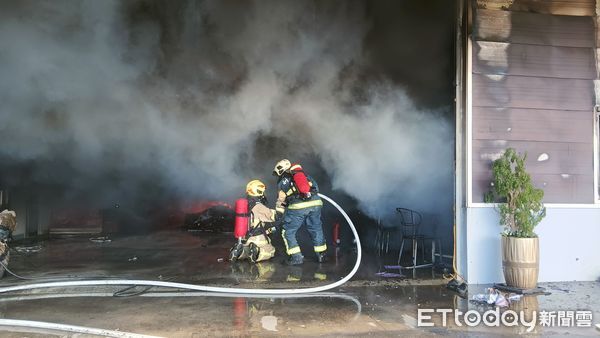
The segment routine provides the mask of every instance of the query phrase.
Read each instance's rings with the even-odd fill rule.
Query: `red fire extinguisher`
[[[340,228],[340,224],[336,222],[333,227],[333,242],[335,247],[339,247],[340,243],[340,234],[339,232]]]
[[[335,260],[336,266],[338,261],[338,256],[340,249],[340,242],[341,244],[340,235],[340,226],[339,222],[336,222],[333,227],[333,243],[335,247]]]
[[[248,230],[249,221],[248,204],[248,200],[245,198],[241,198],[235,201],[235,219],[234,236],[240,241],[245,237]]]

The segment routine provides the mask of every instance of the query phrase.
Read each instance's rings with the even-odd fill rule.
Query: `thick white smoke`
[[[134,19],[135,6],[115,1],[22,2],[0,5],[0,92],[1,140],[0,155],[14,163],[36,163],[45,170],[34,171],[33,180],[61,184],[70,189],[104,185],[99,191],[139,192],[159,186],[179,194],[227,199],[240,194],[246,181],[257,176],[269,180],[269,170],[285,151],[302,158],[317,158],[331,180],[332,186],[358,199],[360,207],[374,217],[390,215],[396,206],[404,205],[448,215],[452,198],[453,131],[443,112],[417,109],[403,89],[382,78],[371,79],[363,75],[369,60],[363,49],[369,25],[362,3],[348,2],[318,4],[301,1],[259,1],[240,4],[218,1],[180,3],[163,7],[181,16],[173,20]],[[273,152],[264,156],[268,162],[246,166],[253,159],[240,160],[252,153],[258,138],[268,136],[281,142],[272,145]],[[47,172],[55,167],[67,172]]]

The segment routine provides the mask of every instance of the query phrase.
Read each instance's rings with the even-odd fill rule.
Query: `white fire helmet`
[[[278,162],[277,163],[273,171],[274,175],[279,176],[281,176],[285,171],[289,170],[291,166],[291,162],[287,159],[283,159]]]

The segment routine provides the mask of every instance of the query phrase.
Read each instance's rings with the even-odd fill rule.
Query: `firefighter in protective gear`
[[[269,236],[274,230],[273,224],[276,220],[276,214],[275,210],[268,208],[266,198],[264,194],[266,190],[266,185],[259,180],[252,180],[247,184],[246,189],[248,204],[248,208],[250,211],[250,228],[247,233],[246,238],[241,244],[241,246],[237,245],[232,248],[230,258],[231,261],[246,259],[254,263],[272,258],[275,253],[275,249],[271,243]]]
[[[4,274],[5,268],[8,264],[10,256],[9,253],[9,248],[7,242],[12,238],[12,233],[16,227],[16,213],[13,211],[5,210],[0,213],[0,277],[1,279]]]
[[[306,223],[307,229],[313,243],[313,248],[318,262],[321,263],[325,261],[325,255],[327,248],[323,231],[321,217],[322,201],[318,194],[318,186],[315,180],[307,174],[306,177],[310,184],[312,193],[308,198],[301,196],[295,186],[291,172],[296,165],[292,165],[289,160],[285,159],[278,162],[275,167],[273,172],[278,178],[278,198],[276,204],[276,211],[284,214],[282,226],[282,235],[286,248],[286,252],[289,256],[287,264],[292,265],[298,265],[303,263],[303,257],[296,236],[297,232],[304,223]]]

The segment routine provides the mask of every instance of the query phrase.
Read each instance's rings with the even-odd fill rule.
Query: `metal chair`
[[[376,260],[379,268],[377,273],[375,275],[387,278],[403,278],[405,277],[397,266],[385,264],[386,258],[390,258],[388,254],[390,247],[390,238],[394,243],[400,232],[400,226],[395,226],[387,227],[378,220],[377,225],[377,231],[375,240],[376,252]],[[393,272],[388,270],[395,270]]]
[[[384,255],[389,252],[390,240],[390,236],[392,239],[397,236],[399,229],[398,227],[387,227],[382,224],[379,221],[377,225],[377,230],[375,242],[376,248],[378,255]]]
[[[403,269],[414,269],[428,267],[432,267],[435,260],[435,248],[436,244],[434,239],[420,234],[419,232],[422,219],[421,214],[413,210],[404,208],[396,208],[396,209],[400,216],[400,224],[402,228],[402,241],[398,257],[398,266]],[[402,259],[404,245],[407,240],[412,242],[412,266],[401,266],[400,263]],[[424,247],[427,240],[431,241],[431,263],[425,263],[425,252]],[[417,265],[417,258],[419,243],[421,243],[422,256],[423,264]]]

